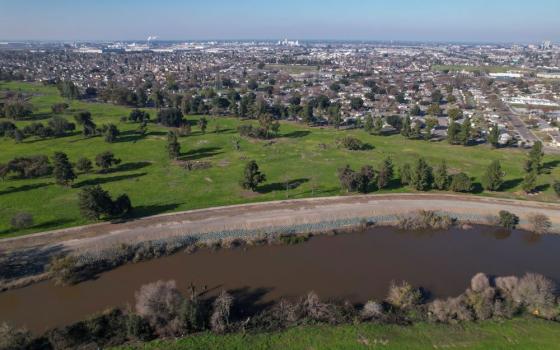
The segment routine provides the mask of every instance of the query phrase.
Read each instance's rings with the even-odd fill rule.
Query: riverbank
[[[556,204],[469,196],[433,194],[400,194],[396,195],[374,195],[322,198],[284,201],[223,207],[161,215],[120,223],[103,223],[75,228],[48,232],[3,240],[0,253],[2,285],[3,289],[19,287],[47,278],[45,267],[56,256],[63,254],[75,254],[83,257],[88,261],[101,261],[111,259],[108,270],[125,262],[144,260],[148,258],[168,255],[197,242],[231,241],[237,239],[258,240],[271,235],[324,232],[359,227],[365,224],[384,225],[393,225],[403,216],[423,210],[431,210],[457,219],[462,222],[480,224],[491,224],[500,210],[506,210],[520,216],[520,228],[528,228],[528,218],[537,212],[548,217],[555,231],[560,230],[560,205]],[[137,258],[137,251],[143,252]]]
[[[419,323],[408,326],[369,324],[334,326],[312,326],[298,327],[275,333],[215,335],[209,332],[176,340],[156,341],[138,345],[115,348],[114,350],[154,350],[158,349],[177,350],[236,349],[240,350],[247,349],[349,349],[347,350],[378,348],[389,350],[441,349],[445,348],[510,350],[519,349],[559,349],[558,336],[560,332],[560,324],[532,318],[520,318],[506,321],[490,321],[452,325]]]

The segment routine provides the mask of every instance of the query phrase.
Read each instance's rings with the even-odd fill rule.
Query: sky
[[[277,39],[284,38],[304,40],[320,39],[343,40],[450,41],[461,42],[539,42],[545,39],[560,43],[560,0],[309,0],[63,0],[0,0],[0,40],[138,40],[157,35],[162,40],[249,39]]]

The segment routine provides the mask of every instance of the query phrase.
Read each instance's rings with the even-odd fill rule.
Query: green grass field
[[[367,324],[349,325],[335,327],[323,326],[293,328],[279,333],[248,335],[236,334],[220,336],[206,333],[173,341],[156,341],[137,346],[123,347],[119,349],[169,350],[244,349],[312,349],[316,350],[329,349],[385,349],[389,350],[404,349],[410,350],[419,349],[478,349],[482,350],[539,349],[560,349],[560,324],[534,319],[515,319],[515,320],[500,322],[490,321],[479,323],[467,323],[459,325],[446,325],[421,323],[409,326]]]
[[[100,184],[114,196],[125,193],[130,196],[137,216],[223,205],[315,196],[332,196],[342,194],[336,174],[338,168],[348,164],[355,168],[368,164],[378,167],[385,156],[391,156],[397,166],[424,157],[434,165],[444,159],[451,171],[464,171],[479,181],[488,164],[494,159],[499,159],[506,173],[505,191],[491,195],[513,198],[527,198],[520,189],[526,152],[513,149],[492,150],[486,145],[467,147],[405,139],[399,135],[387,136],[371,136],[361,130],[337,131],[331,128],[310,128],[299,124],[283,123],[281,127],[281,137],[270,142],[242,138],[240,151],[234,150],[232,139],[237,136],[236,127],[242,122],[233,118],[211,118],[205,135],[194,125],[192,135],[180,138],[184,159],[212,161],[212,169],[187,171],[169,161],[165,149],[167,128],[149,123],[149,134],[141,139],[134,132],[139,125],[118,121],[129,114],[129,108],[107,104],[73,101],[65,116],[72,120],[72,115],[81,110],[90,110],[97,125],[111,122],[117,125],[122,134],[118,142],[110,144],[105,142],[102,137],[84,138],[78,133],[62,138],[45,140],[30,138],[19,144],[8,138],[0,139],[0,163],[4,163],[17,156],[44,154],[51,156],[56,151],[64,151],[72,162],[83,156],[93,159],[100,152],[111,150],[123,162],[115,171],[105,174],[80,174],[72,189],[55,185],[53,178],[27,179],[8,179],[0,182],[0,238],[84,224],[89,222],[80,217],[77,202],[77,194],[83,186]],[[51,117],[50,106],[63,101],[54,87],[14,82],[0,84],[0,90],[21,90],[33,95],[31,99],[35,117],[45,122]],[[255,159],[267,177],[267,182],[261,185],[256,193],[248,193],[238,185],[246,161]],[[551,168],[550,173],[539,176],[542,192],[529,198],[533,200],[554,201],[556,197],[550,185],[554,178],[560,178],[560,169]],[[348,151],[336,147],[336,138],[351,134],[372,145],[374,149],[366,151]],[[35,217],[35,227],[16,231],[10,227],[10,217],[21,211],[30,212]],[[545,162],[551,166],[560,162],[560,156],[545,156]],[[395,186],[383,192],[406,192],[411,190]],[[287,191],[283,188],[286,181],[300,184]],[[31,121],[20,121],[17,125],[22,126]],[[156,110],[150,110],[151,117],[155,118]],[[214,133],[217,123],[222,131]],[[198,116],[188,116],[191,121]]]

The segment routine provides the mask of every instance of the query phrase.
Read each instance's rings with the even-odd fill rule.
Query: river
[[[541,273],[560,282],[560,236],[537,236],[521,231],[508,232],[483,226],[475,226],[470,229],[453,228],[446,231],[404,232],[391,228],[372,228],[364,232],[327,236],[317,236],[302,244],[247,247],[214,251],[207,248],[192,254],[182,253],[141,263],[129,264],[102,274],[98,278],[72,286],[62,287],[56,286],[50,281],[39,283],[23,288],[0,293],[0,321],[8,321],[19,326],[25,326],[37,333],[52,327],[64,325],[83,319],[92,314],[114,306],[134,305],[134,293],[141,285],[159,280],[175,280],[184,291],[191,282],[200,288],[207,287],[209,296],[225,289],[234,291],[234,295],[257,304],[269,303],[284,297],[293,299],[313,290],[323,298],[347,299],[353,302],[362,302],[372,299],[383,299],[392,280],[405,280],[430,292],[431,297],[441,297],[459,294],[467,287],[471,277],[478,272],[494,275],[521,275],[528,271]]]

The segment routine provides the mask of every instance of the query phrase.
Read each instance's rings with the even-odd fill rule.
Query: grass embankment
[[[167,128],[149,123],[149,132],[144,138],[135,134],[138,124],[120,122],[120,117],[129,115],[131,108],[108,104],[73,101],[64,116],[73,121],[72,116],[82,110],[90,110],[96,124],[115,123],[122,133],[117,143],[106,143],[102,137],[84,138],[79,132],[67,137],[45,140],[30,138],[19,144],[8,138],[0,139],[0,163],[4,163],[17,156],[44,154],[51,156],[56,151],[66,152],[73,163],[83,156],[92,159],[101,151],[112,150],[123,163],[108,174],[95,173],[79,175],[72,188],[55,185],[53,178],[25,179],[8,179],[0,182],[0,238],[90,223],[81,217],[78,208],[77,193],[85,186],[99,184],[116,196],[124,192],[129,195],[135,208],[134,215],[139,217],[169,212],[216,206],[304,197],[342,195],[336,170],[348,163],[355,169],[367,164],[378,167],[385,156],[392,156],[396,167],[424,156],[433,166],[444,159],[451,171],[465,171],[478,183],[488,164],[495,159],[499,159],[506,174],[504,192],[489,194],[504,197],[548,201],[557,200],[549,184],[560,175],[560,169],[551,169],[551,173],[539,176],[540,194],[528,197],[522,193],[523,164],[527,152],[513,149],[494,150],[485,145],[466,147],[415,140],[407,140],[399,135],[387,136],[371,136],[362,130],[338,131],[331,128],[312,128],[292,123],[282,123],[280,137],[272,141],[242,139],[239,151],[234,150],[232,139],[238,136],[236,129],[242,121],[232,118],[211,118],[205,135],[194,125],[192,135],[180,138],[183,160],[209,160],[213,165],[209,169],[190,171],[183,169],[169,160],[165,149]],[[0,90],[20,90],[32,95],[35,119],[46,123],[51,116],[51,105],[63,101],[55,88],[35,84],[11,82],[0,84]],[[255,193],[245,191],[238,185],[244,165],[254,158],[267,176],[267,182],[261,185]],[[336,138],[351,134],[372,145],[374,149],[365,151],[350,151],[336,147]],[[19,212],[30,212],[34,217],[36,226],[23,230],[10,229],[10,217]],[[379,193],[412,191],[399,185],[394,180],[391,187]],[[552,168],[560,161],[560,156],[545,156],[545,163]],[[151,117],[155,120],[156,110],[150,110]],[[18,121],[20,127],[32,121]],[[195,121],[199,116],[188,116],[188,120]],[[285,182],[290,182],[290,189],[286,191]],[[221,132],[214,132],[217,124]]]
[[[560,349],[560,324],[536,319],[515,319],[501,322],[489,321],[456,325],[431,324],[423,323],[407,326],[368,324],[337,326],[300,327],[272,334],[267,333],[252,335],[233,334],[221,336],[208,333],[185,338],[175,341],[156,341],[137,346],[120,347],[121,350],[143,349],[148,350],[165,349],[169,350],[224,349],[361,349],[379,348],[389,350],[396,349],[440,349],[445,348],[509,350],[514,349]]]

